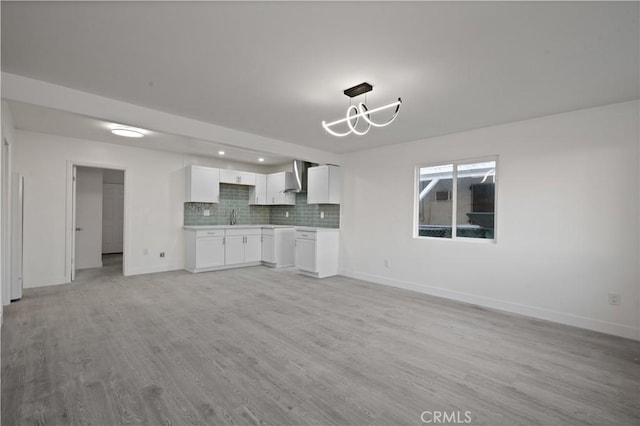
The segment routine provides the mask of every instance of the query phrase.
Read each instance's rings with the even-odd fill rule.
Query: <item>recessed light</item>
[[[113,128],[115,129],[111,129],[111,132],[116,135],[124,137],[135,138],[140,138],[144,136],[142,132],[135,130],[123,128]]]
[[[258,159],[259,162],[264,162],[265,160],[265,159],[261,157],[259,158]]]
[[[219,152],[218,150],[218,154],[222,156],[225,155],[225,151],[220,150]]]

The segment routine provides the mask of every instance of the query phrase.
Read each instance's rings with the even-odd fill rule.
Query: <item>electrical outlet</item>
[[[324,219],[324,212],[320,212],[320,218],[323,219]]]
[[[149,254],[148,250],[149,249],[145,248],[143,250],[143,255],[145,255],[145,256]]]
[[[205,209],[204,211],[203,209],[203,216],[210,216],[210,211],[209,209]]]
[[[165,252],[160,252],[160,257],[163,258],[165,257]]]
[[[385,259],[384,262],[385,269],[386,268],[390,268],[390,261],[389,259]]]
[[[287,210],[285,213],[285,217],[288,218],[289,217],[289,213]]]
[[[620,305],[620,294],[613,293],[609,293],[608,296],[608,300],[610,305]]]

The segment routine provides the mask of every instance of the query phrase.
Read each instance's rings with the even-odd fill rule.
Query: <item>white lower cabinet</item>
[[[260,225],[244,228],[240,225],[210,229],[198,229],[198,227],[186,227],[186,252],[185,269],[192,272],[202,272],[223,269],[264,264],[271,267],[294,266],[294,249],[295,229],[291,227],[280,227],[266,226],[264,230]]]
[[[301,239],[296,239],[295,245],[296,265],[299,270],[316,273],[318,272],[316,254],[316,244],[315,240]]]
[[[295,265],[300,273],[317,278],[322,278],[330,276],[337,275],[338,267],[339,233],[338,229],[316,228],[301,228],[296,231],[295,248]]]
[[[245,238],[245,263],[248,262],[254,263],[255,262],[261,262],[262,254],[261,237],[260,232],[256,234],[248,235]]]
[[[244,236],[236,235],[234,236],[227,236],[224,250],[225,256],[225,265],[232,265],[244,263]]]
[[[204,237],[202,238],[198,238],[196,244],[196,268],[202,268],[217,267],[225,264],[225,260],[224,237]]]
[[[295,228],[263,228],[262,233],[262,260],[267,266],[274,267],[285,267],[294,265],[294,250]]]
[[[265,235],[263,230],[262,241],[261,243],[262,247],[262,261],[268,263],[275,263],[275,254],[274,239],[273,235]]]
[[[261,262],[261,228],[235,228],[226,230],[225,259],[225,265],[233,265],[251,263]]]
[[[201,270],[208,270],[218,268],[225,265],[225,234],[224,230],[187,230],[186,235],[186,252],[185,269],[194,272]]]

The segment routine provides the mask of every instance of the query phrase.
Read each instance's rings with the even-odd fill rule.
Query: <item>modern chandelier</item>
[[[369,109],[364,102],[360,102],[357,106],[350,104],[347,110],[345,118],[333,121],[329,123],[322,121],[322,125],[327,132],[332,135],[338,137],[343,137],[350,134],[361,135],[367,134],[371,127],[384,127],[392,123],[397,116],[403,100],[399,97],[397,101],[384,106],[373,109]],[[374,87],[368,83],[365,82],[345,90],[344,94],[351,98],[370,92]],[[396,107],[392,117],[385,122],[379,123],[372,120],[371,114]],[[333,126],[341,124],[346,122],[348,130],[344,132],[338,132],[332,129]],[[357,127],[360,117],[366,122],[366,127],[359,129]]]

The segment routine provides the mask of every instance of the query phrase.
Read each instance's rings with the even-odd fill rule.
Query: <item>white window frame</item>
[[[473,243],[496,244],[498,236],[498,185],[499,155],[489,156],[458,160],[441,161],[430,163],[426,163],[415,166],[414,175],[414,189],[413,193],[414,203],[414,217],[412,223],[412,234],[414,239],[444,241],[461,241]],[[485,238],[461,237],[457,237],[457,204],[458,166],[468,164],[475,163],[488,162],[489,161],[495,161],[495,167],[494,180],[495,184],[494,207],[494,235],[492,239]],[[420,190],[420,169],[427,167],[445,166],[443,165],[453,165],[452,178],[452,189],[451,193],[452,203],[452,211],[451,238],[424,236],[419,236],[419,202],[418,202]]]

